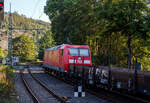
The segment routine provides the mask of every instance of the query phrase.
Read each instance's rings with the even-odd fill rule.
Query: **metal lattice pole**
[[[8,26],[9,30],[8,41],[8,56],[10,63],[9,65],[13,66],[12,65],[12,18],[11,9],[11,5],[10,3],[10,7],[9,20],[9,28]]]

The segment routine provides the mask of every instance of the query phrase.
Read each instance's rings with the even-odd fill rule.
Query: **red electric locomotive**
[[[87,74],[88,74],[91,64],[92,66],[91,57],[91,52],[89,46],[85,45],[75,45],[64,44],[57,46],[46,49],[44,55],[44,65],[43,65],[46,70],[47,71],[51,70],[66,74],[70,74],[72,75],[77,74],[80,78],[82,74],[82,69],[84,69],[84,73]]]

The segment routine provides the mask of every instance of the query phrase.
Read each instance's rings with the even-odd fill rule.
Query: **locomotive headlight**
[[[84,60],[84,64],[90,64],[90,60]]]
[[[76,60],[72,59],[69,59],[69,63],[76,63]]]

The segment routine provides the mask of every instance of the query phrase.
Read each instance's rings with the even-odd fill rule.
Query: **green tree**
[[[33,40],[31,40],[28,36],[24,35],[21,35],[21,36],[14,39],[13,40],[13,56],[17,56],[18,57],[22,60],[31,60],[35,59],[35,58],[37,54],[36,48],[34,44]]]
[[[67,38],[69,38],[72,43],[75,44],[84,44],[86,43],[86,39],[87,35],[91,35],[95,33],[94,17],[93,12],[93,8],[96,3],[96,0],[57,0],[59,1],[53,0],[47,0],[47,4],[44,9],[46,14],[48,15],[51,20],[52,24],[52,32],[54,36],[54,40],[55,39],[57,44],[67,43]]]
[[[55,45],[55,40],[54,42],[53,36],[50,30],[48,31],[47,31],[43,37],[39,40],[39,52],[38,57],[39,59],[43,59],[44,55],[44,53],[45,49],[49,48]]]

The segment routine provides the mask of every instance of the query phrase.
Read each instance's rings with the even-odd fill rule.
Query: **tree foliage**
[[[22,60],[31,60],[35,59],[36,55],[37,55],[36,48],[34,44],[33,40],[32,40],[27,36],[25,35],[21,35],[21,36],[14,39],[13,40],[13,56],[17,56],[18,57]]]
[[[51,47],[55,45],[55,42],[52,35],[51,31],[47,31],[41,39],[40,38],[39,45],[39,53],[38,57],[41,59],[43,59],[44,55],[44,50]]]
[[[143,0],[120,0],[117,2],[112,2],[112,0],[106,0],[108,1],[103,4],[99,5],[98,9],[97,7],[96,9],[98,14],[98,18],[105,20],[106,24],[105,22],[104,27],[105,27],[101,32],[105,34],[110,34],[110,35],[114,32],[119,32],[123,35],[125,35],[128,39],[127,43],[128,49],[128,66],[130,69],[131,65],[131,60],[132,56],[131,52],[131,43],[134,38],[145,38],[148,36],[147,33],[149,30],[150,24],[149,20],[150,20],[148,7],[147,6]],[[107,7],[108,5],[109,7],[109,8]]]
[[[52,24],[52,32],[54,36],[55,41],[56,39],[57,44],[67,43],[67,38],[69,38],[70,39],[72,43],[79,44],[84,44],[86,40],[86,35],[91,34],[90,32],[92,24],[93,12],[92,14],[93,7],[91,7],[92,2],[94,6],[94,4],[93,0],[87,0],[89,1],[83,0],[48,0],[47,2],[47,6],[45,6],[45,13],[50,17]],[[76,38],[77,37],[79,38]]]

